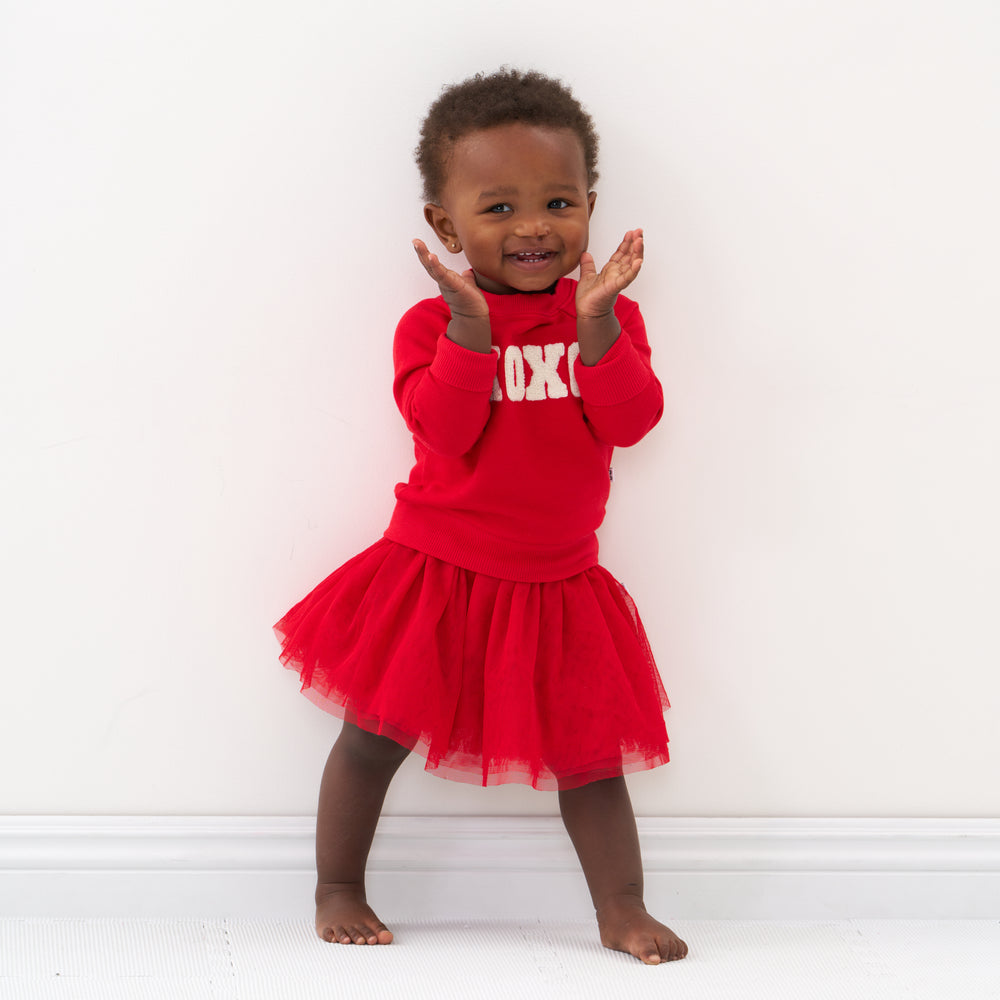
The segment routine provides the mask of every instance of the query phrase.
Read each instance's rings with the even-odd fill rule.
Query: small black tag
[[[610,481],[614,482],[614,477],[613,468],[609,466],[609,477]]]

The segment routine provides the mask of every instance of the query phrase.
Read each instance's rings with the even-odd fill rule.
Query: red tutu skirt
[[[625,588],[600,566],[558,582],[515,582],[481,575],[383,539],[339,568],[285,615],[274,628],[282,644],[281,662],[300,673],[303,693],[330,713],[422,753],[428,770],[443,777],[485,785],[517,781],[543,789],[565,789],[665,763],[669,759],[663,713],[669,704],[636,609]]]

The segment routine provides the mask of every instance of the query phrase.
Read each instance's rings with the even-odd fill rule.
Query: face
[[[587,175],[582,145],[574,131],[513,123],[469,134],[456,142],[447,165],[447,179],[439,205],[428,204],[424,214],[445,247],[452,253],[464,252],[480,288],[496,293],[543,291],[577,267],[588,242],[590,217],[597,194],[587,191]]]

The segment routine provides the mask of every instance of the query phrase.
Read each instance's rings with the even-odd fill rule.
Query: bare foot
[[[686,943],[664,925],[649,915],[641,901],[634,897],[616,897],[602,906],[597,913],[601,942],[605,947],[631,954],[646,964],[653,965],[682,959],[689,953]]]
[[[316,892],[316,932],[325,942],[346,944],[390,944],[394,937],[368,905],[362,888],[355,883],[319,885]]]

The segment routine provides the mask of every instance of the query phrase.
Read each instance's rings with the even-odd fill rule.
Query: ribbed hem
[[[598,406],[612,406],[632,399],[645,389],[651,378],[650,371],[642,362],[629,337],[621,333],[600,361],[594,366],[583,365],[578,357],[574,365],[574,372],[581,395],[585,402]]]
[[[595,532],[571,543],[555,546],[531,545],[500,539],[484,531],[480,525],[464,518],[457,512],[412,504],[398,500],[386,534],[386,538],[457,566],[500,579],[528,582],[548,582],[569,578],[598,564],[598,541]]]

